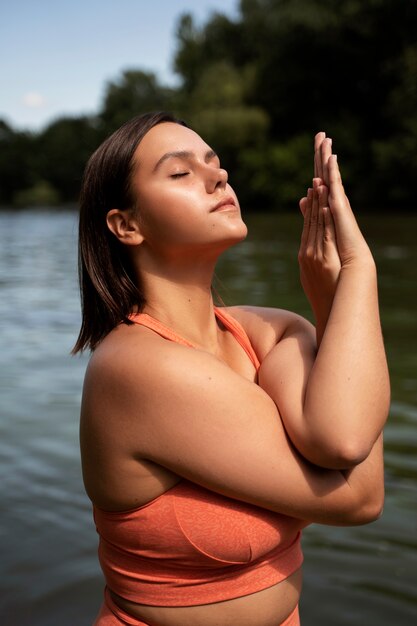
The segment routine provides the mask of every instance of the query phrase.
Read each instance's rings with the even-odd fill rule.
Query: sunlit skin
[[[141,219],[141,230],[146,245],[140,247],[142,268],[149,256],[160,255],[175,263],[194,261],[196,257],[202,256],[204,260],[216,258],[221,251],[243,239],[248,232],[241,218],[239,203],[235,193],[228,183],[228,174],[220,165],[219,158],[205,142],[193,131],[176,124],[160,124],[150,130],[139,146],[136,153],[137,172],[133,180],[133,190],[136,195]]]
[[[235,193],[227,182],[227,175],[210,147],[194,131],[172,123],[161,123],[148,132],[136,150],[132,185],[137,201],[135,210],[110,209],[106,218],[111,232],[126,246],[145,296],[145,311],[200,347],[194,350],[165,340],[146,327],[119,325],[104,340],[92,355],[85,381],[81,421],[81,441],[85,487],[96,506],[113,512],[137,507],[164,493],[183,477],[224,495],[309,522],[339,525],[364,524],[379,517],[383,500],[382,426],[386,418],[389,388],[377,307],[375,266],[346,199],[337,165],[323,133],[316,136],[315,183],[300,203],[304,221],[300,258],[304,286],[317,320],[317,333],[310,323],[288,311],[250,307],[231,307],[227,310],[243,324],[262,363],[257,381],[254,365],[232,336],[216,321],[210,287],[216,262],[222,252],[245,238],[246,230]],[[301,571],[297,571],[284,581],[265,590],[228,601],[193,607],[153,607],[136,604],[114,595],[115,602],[132,615],[159,626],[278,626],[296,607],[301,587]]]
[[[238,200],[228,181],[228,173],[220,167],[219,159],[208,145],[192,130],[173,123],[165,123],[152,128],[140,143],[135,155],[136,170],[132,184],[137,197],[138,215],[116,210],[110,211],[108,217],[109,227],[130,249],[139,278],[144,287],[147,303],[144,310],[168,325],[175,325],[185,337],[202,346],[214,346],[218,340],[218,330],[214,317],[211,293],[212,278],[217,259],[224,250],[244,239],[248,230],[242,219]],[[166,156],[179,151],[183,156]],[[225,201],[223,206],[215,208]]]

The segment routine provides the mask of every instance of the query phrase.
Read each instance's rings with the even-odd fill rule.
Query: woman
[[[156,113],[134,118],[105,141],[88,162],[83,185],[80,218],[80,258],[83,323],[74,352],[88,347],[94,351],[85,378],[81,416],[81,447],[85,487],[92,501],[100,541],[99,554],[106,581],[105,600],[95,624],[101,626],[121,624],[167,626],[271,626],[299,624],[297,604],[301,587],[300,530],[311,522],[348,526],[370,522],[379,516],[383,501],[382,429],[389,405],[389,384],[378,313],[375,264],[346,199],[330,141],[320,132],[316,137],[314,183],[300,203],[304,219],[300,256],[302,282],[316,317],[316,332],[307,321],[288,311],[251,307],[214,307],[210,288],[218,255],[247,236],[238,201],[214,152],[196,133],[168,114]]]

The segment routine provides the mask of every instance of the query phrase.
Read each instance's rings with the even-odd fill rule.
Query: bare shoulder
[[[84,391],[87,395],[91,393],[95,395],[98,390],[102,397],[110,396],[112,402],[120,403],[124,397],[130,397],[133,393],[136,400],[146,396],[151,388],[160,387],[165,378],[186,370],[195,355],[198,351],[165,339],[146,327],[138,325],[121,325],[110,333],[97,348],[90,359],[85,378]]]
[[[185,440],[192,448],[201,437],[207,442],[218,433],[225,433],[226,427],[233,430],[246,417],[252,419],[254,414],[261,414],[264,420],[276,420],[276,408],[272,401],[260,387],[237,373],[214,355],[203,350],[188,347],[163,339],[148,329],[141,327],[127,327],[119,329],[106,338],[92,356],[86,376],[82,403],[81,430],[82,448],[87,459],[96,458],[96,466],[108,467],[110,458],[115,460],[126,459],[147,459],[181,475],[181,470],[176,464],[177,454],[183,455]],[[212,450],[217,450],[218,440]]]
[[[127,376],[127,383],[132,375],[146,373],[147,369],[144,364],[152,355],[154,350],[162,340],[155,333],[144,327],[135,324],[131,325],[122,324],[110,332],[98,346],[90,358],[86,374],[86,384],[103,378],[107,383],[113,379],[120,381]]]
[[[315,333],[314,326],[302,316],[288,310],[269,307],[245,306],[239,306],[227,307],[226,311],[238,321],[243,327],[248,335],[251,342],[261,361],[270,351],[273,347],[283,339],[296,335],[303,337],[305,341],[313,346],[315,345]]]
[[[119,327],[110,333],[97,348],[90,359],[85,378],[81,411],[80,436],[83,473],[86,490],[93,502],[104,508],[119,510],[131,508],[152,499],[176,483],[179,477],[161,462],[153,462],[150,453],[156,449],[155,457],[161,449],[175,448],[175,437],[181,435],[180,424],[191,403],[200,401],[201,390],[215,381],[227,379],[228,369],[210,354],[166,340],[147,328],[136,325]],[[218,367],[223,367],[227,372],[218,373]],[[195,414],[202,415],[202,410],[195,409]]]
[[[129,431],[129,423],[134,423],[136,434],[143,425],[146,431],[149,427],[149,420],[159,420],[164,411],[171,415],[178,398],[184,400],[202,396],[200,390],[217,386],[218,392],[222,389],[226,390],[229,385],[249,385],[238,374],[211,353],[195,348],[191,348],[165,339],[146,327],[137,326],[122,326],[111,332],[92,355],[85,378],[83,404],[83,414],[90,422],[97,421],[101,422],[106,414],[106,433],[111,432],[113,421],[117,430],[123,425]]]

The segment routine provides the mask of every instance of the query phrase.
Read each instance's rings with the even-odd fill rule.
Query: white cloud
[[[31,108],[41,108],[45,106],[46,102],[45,98],[41,94],[37,92],[27,92],[23,97],[23,103],[26,107]]]

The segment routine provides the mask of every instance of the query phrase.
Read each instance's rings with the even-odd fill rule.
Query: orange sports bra
[[[214,307],[216,317],[235,338],[247,354],[257,370],[259,369],[260,363],[245,331],[239,322],[230,315],[225,312],[223,308]],[[141,313],[129,315],[129,318],[136,323],[148,327],[163,337],[176,343],[187,346],[196,348],[198,346],[176,334],[173,330],[169,328],[154,318],[147,314]]]
[[[176,485],[150,502],[135,509],[122,512],[106,512],[94,506],[94,518],[99,537],[99,558],[108,588],[124,598],[133,602],[157,606],[190,606],[218,602],[254,593],[282,581],[298,569],[303,561],[300,543],[301,529],[307,524],[302,521],[223,496],[182,478]],[[244,330],[239,323],[221,309],[215,308],[216,316],[236,338],[258,369],[259,362]],[[165,338],[186,345],[193,345],[146,314],[132,315],[133,321],[151,328]]]

